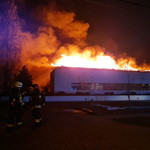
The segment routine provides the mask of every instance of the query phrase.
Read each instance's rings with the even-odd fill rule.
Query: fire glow
[[[116,65],[114,60],[109,56],[102,56],[98,55],[95,59],[95,61],[93,58],[87,59],[81,56],[82,55],[78,56],[65,56],[65,54],[63,54],[61,59],[57,60],[56,64],[51,63],[53,64],[50,65],[57,67],[55,66],[59,67],[57,66],[61,67],[60,66],[72,67],[76,67],[91,68],[99,68],[114,69],[118,69],[120,68]]]
[[[55,64],[54,63],[50,64],[55,67],[59,67],[63,66],[68,67],[76,67],[89,68],[106,69],[113,69],[120,70],[118,69],[130,70],[138,70],[133,68],[128,64],[124,65],[123,64],[123,68],[119,67],[116,63],[114,59],[110,56],[98,55],[96,57],[92,58],[87,58],[81,55],[71,56],[67,56],[64,54],[63,53],[61,58],[57,60]]]

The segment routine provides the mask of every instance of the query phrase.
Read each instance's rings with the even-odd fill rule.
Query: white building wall
[[[114,95],[112,96],[46,96],[45,99],[46,102],[64,102],[71,101],[69,102],[74,101],[91,101],[92,98],[95,101],[129,101],[128,96],[126,95],[122,95],[118,96]],[[150,95],[131,95],[130,98],[131,101],[135,101],[133,100],[137,101],[148,100],[149,102],[150,98]],[[28,102],[29,100],[29,96],[25,96],[23,100],[24,102]]]
[[[92,98],[95,101],[129,101],[129,99],[127,95],[114,95],[108,96],[104,95],[106,96],[45,96],[45,101],[48,102],[65,102],[69,101],[67,102],[75,101],[73,102],[78,101],[91,101]],[[150,101],[150,95],[130,95],[130,100],[133,101]],[[9,101],[9,97],[1,97],[0,101],[3,102],[7,102]],[[25,96],[23,99],[24,102],[28,102],[30,96]]]
[[[71,83],[126,83],[143,84],[149,84],[150,82],[150,72],[134,72],[128,71],[130,72],[125,71],[121,71],[104,69],[94,69],[80,68],[76,68],[60,67],[62,68],[57,68],[55,69],[54,82],[55,86],[54,87],[55,94],[57,92],[64,91],[67,93],[72,93],[77,91],[71,91]]]

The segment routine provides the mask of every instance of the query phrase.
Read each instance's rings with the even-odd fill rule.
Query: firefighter
[[[30,98],[29,99],[30,101],[29,102],[31,106],[31,109],[34,120],[34,125],[33,123],[32,127],[39,127],[40,126],[42,121],[41,116],[40,110],[41,108],[42,101],[39,88],[38,84],[34,84],[33,87],[33,91]]]
[[[15,81],[14,87],[12,91],[12,93],[10,97],[10,103],[8,115],[8,119],[7,130],[8,132],[12,130],[13,125],[15,121],[15,117],[16,119],[16,124],[18,129],[20,129],[22,124],[22,108],[24,104],[23,100],[22,99],[22,95],[20,91],[22,87],[23,83],[18,81],[16,83]]]
[[[42,101],[42,105],[45,106],[45,91],[42,91],[41,93]]]

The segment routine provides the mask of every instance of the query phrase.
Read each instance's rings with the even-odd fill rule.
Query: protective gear
[[[20,89],[16,88],[12,91],[12,94],[10,98],[10,103],[8,115],[8,118],[7,131],[11,131],[12,128],[15,121],[15,117],[16,118],[17,128],[20,128],[22,124],[22,105],[23,107],[22,95],[19,90]]]
[[[41,124],[42,119],[41,118],[41,113],[40,112],[42,101],[40,93],[40,91],[37,87],[37,85],[36,85],[31,97],[29,98],[31,107],[32,114],[34,118],[34,123],[33,127],[39,127]]]
[[[45,106],[45,91],[43,91],[41,92],[42,102],[43,106]]]
[[[39,88],[39,85],[37,84],[33,84],[33,88],[39,89],[37,88]]]
[[[23,84],[23,83],[18,81],[16,82],[15,82],[14,86],[17,88],[21,88]]]

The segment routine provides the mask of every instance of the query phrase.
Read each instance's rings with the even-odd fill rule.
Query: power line
[[[118,0],[125,3],[128,3],[134,5],[143,7],[148,8],[150,8],[150,6],[143,5],[131,2],[123,0]]]
[[[112,7],[116,8],[114,7],[118,8],[115,6],[106,4],[99,2],[98,2],[94,0],[85,0],[85,1],[98,4],[106,6]]]
[[[85,0],[85,1],[97,4],[109,7],[116,8],[118,9],[131,11],[145,14],[150,14],[150,13],[142,12],[143,11],[134,10],[126,8],[124,8],[112,5],[106,4],[99,2],[96,0]],[[133,5],[135,5],[143,7],[150,8],[149,6],[138,4],[126,1],[122,0],[118,0],[121,2],[124,2],[129,3]]]

